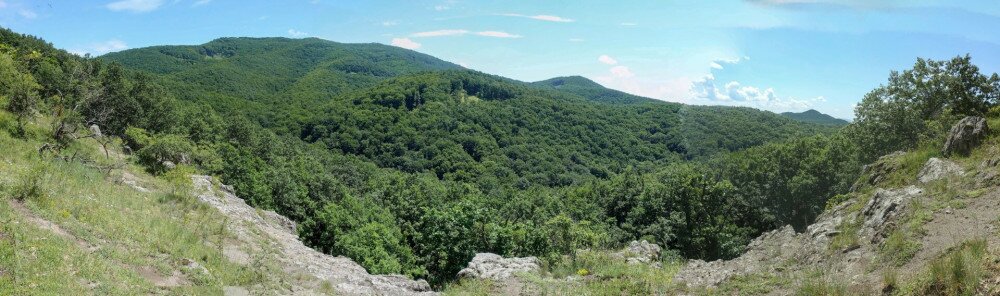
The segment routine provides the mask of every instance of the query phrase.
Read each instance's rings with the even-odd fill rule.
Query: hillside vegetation
[[[377,45],[349,45],[320,40],[225,38],[201,46],[159,47],[131,50],[95,59],[77,57],[52,47],[40,39],[0,30],[0,93],[5,110],[4,133],[25,152],[35,146],[37,161],[83,166],[94,160],[77,151],[92,125],[103,131],[102,151],[124,151],[128,163],[162,180],[194,172],[217,176],[252,206],[280,213],[296,221],[298,234],[308,245],[327,254],[348,256],[374,274],[400,274],[427,280],[438,289],[449,284],[477,251],[511,256],[539,256],[554,267],[578,249],[614,249],[631,240],[646,239],[666,248],[678,258],[713,260],[740,256],[753,237],[789,224],[800,230],[812,223],[830,199],[849,193],[862,165],[895,150],[911,149],[940,138],[956,118],[985,114],[996,102],[999,77],[981,75],[966,56],[943,62],[919,60],[915,69],[892,75],[888,85],[875,90],[859,105],[856,122],[842,129],[800,122],[751,108],[705,107],[656,102],[593,102],[602,95],[544,87],[462,69],[421,54]],[[918,83],[915,77],[933,77],[941,83]],[[22,184],[26,177],[18,177],[9,184]]]

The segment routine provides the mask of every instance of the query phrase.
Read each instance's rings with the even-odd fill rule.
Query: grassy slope
[[[156,191],[144,193],[117,182],[121,171],[110,175],[82,163],[39,158],[37,150],[42,144],[40,135],[23,139],[13,138],[0,128],[0,146],[5,148],[0,157],[0,233],[0,295],[31,295],[42,291],[56,295],[130,295],[160,293],[183,295],[204,295],[221,294],[223,286],[258,284],[265,287],[279,287],[284,275],[271,269],[275,265],[265,260],[249,266],[237,265],[226,260],[222,253],[220,242],[226,239],[225,222],[215,210],[202,206],[187,195],[173,195]],[[96,144],[83,143],[73,148],[80,158],[93,160],[95,164],[105,163],[104,155],[97,152]],[[187,258],[206,268],[207,273],[184,267]],[[154,189],[171,187],[162,180],[143,185]],[[9,114],[0,112],[0,126],[11,123]],[[176,287],[156,287],[175,279],[182,285]],[[37,127],[29,125],[29,135],[43,132]]]

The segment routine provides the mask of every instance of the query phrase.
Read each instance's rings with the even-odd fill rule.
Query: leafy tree
[[[5,102],[5,110],[15,114],[18,124],[18,130],[23,133],[23,122],[25,118],[31,116],[37,107],[39,100],[38,90],[41,88],[32,75],[20,71],[15,60],[11,54],[0,52],[0,102]]]
[[[956,57],[947,61],[937,61],[918,58],[912,69],[891,73],[888,83],[868,93],[856,108],[855,122],[849,129],[852,139],[861,147],[862,159],[866,162],[893,151],[912,148],[923,138],[937,139],[944,131],[927,122],[934,120],[942,120],[948,123],[956,117],[971,115],[983,115],[1000,100],[1000,77],[995,73],[989,76],[982,73],[971,62],[970,55]]]

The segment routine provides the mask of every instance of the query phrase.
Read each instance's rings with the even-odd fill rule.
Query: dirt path
[[[11,199],[9,202],[10,206],[21,216],[28,222],[37,227],[43,229],[50,231],[56,235],[68,240],[75,242],[81,249],[91,253],[97,251],[100,247],[92,244],[72,234],[57,224],[41,217],[37,215],[25,206],[23,202]]]
[[[936,258],[951,248],[969,240],[986,238],[990,246],[1000,246],[1000,238],[997,233],[1000,216],[1000,190],[996,189],[991,190],[979,198],[964,199],[965,207],[956,209],[948,208],[936,212],[932,220],[925,225],[926,233],[921,240],[922,246],[920,250],[910,262],[904,266],[903,270],[918,272],[928,262]]]

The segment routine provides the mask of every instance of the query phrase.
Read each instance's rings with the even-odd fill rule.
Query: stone
[[[171,170],[169,169],[173,169],[177,166],[176,165],[174,162],[170,161],[163,161],[162,164],[166,169]]]
[[[988,134],[989,130],[986,120],[984,118],[976,116],[970,116],[964,118],[954,125],[949,132],[947,140],[941,152],[946,156],[953,154],[967,155],[974,148],[979,145],[983,138]]]
[[[94,124],[93,124],[89,126],[89,128],[92,133],[94,137],[103,137],[101,130],[98,125]]]
[[[892,190],[877,189],[867,204],[862,208],[861,213],[864,220],[862,228],[862,235],[869,238],[874,243],[880,241],[888,235],[888,230],[897,218],[903,214],[905,208],[913,198],[921,194],[922,190],[914,186],[908,186],[908,187]]]
[[[640,241],[631,241],[627,247],[623,250],[614,254],[616,256],[625,259],[628,264],[637,264],[641,263],[645,264],[654,263],[660,260],[661,248],[657,245],[644,240]]]
[[[925,184],[937,180],[943,179],[954,176],[961,176],[965,174],[961,166],[953,162],[936,158],[930,158],[925,164],[918,174],[918,181]]]
[[[491,253],[477,253],[465,269],[460,270],[457,276],[467,278],[499,280],[504,280],[509,278],[518,273],[523,273],[538,272],[540,268],[539,260],[535,257],[509,258],[505,258],[499,255]]]

